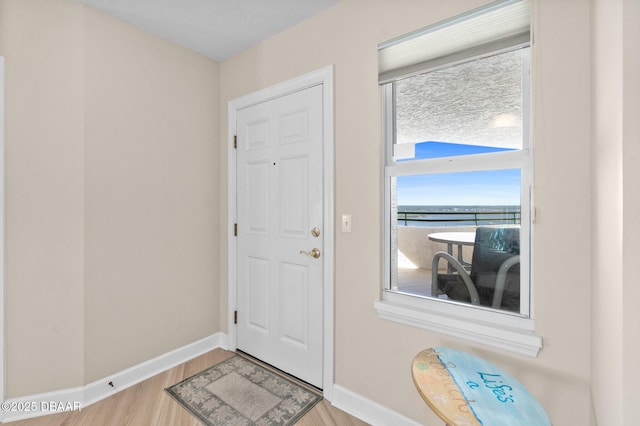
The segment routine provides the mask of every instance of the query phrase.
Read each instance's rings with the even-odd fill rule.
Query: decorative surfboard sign
[[[517,380],[491,363],[471,354],[449,348],[437,347],[422,351],[414,359],[412,366],[412,376],[419,393],[431,409],[449,425],[533,426],[550,426],[551,423],[545,411],[532,394]]]

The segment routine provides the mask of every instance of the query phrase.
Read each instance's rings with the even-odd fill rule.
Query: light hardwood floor
[[[55,414],[8,423],[12,426],[29,426],[122,425],[143,426],[148,425],[197,426],[202,424],[167,394],[164,389],[211,366],[223,361],[234,354],[222,349],[216,349],[199,357],[166,371],[85,408],[80,411]],[[295,424],[299,426],[322,426],[326,425],[353,426],[367,425],[365,423],[335,408],[324,399]]]

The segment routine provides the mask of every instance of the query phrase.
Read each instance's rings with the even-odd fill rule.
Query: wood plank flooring
[[[211,366],[223,361],[234,354],[222,349],[216,349],[199,357],[164,372],[76,412],[66,412],[8,423],[12,426],[33,426],[122,425],[143,426],[148,425],[197,426],[202,424],[167,394],[164,389]],[[365,423],[335,408],[324,399],[295,424],[299,426],[363,426]]]

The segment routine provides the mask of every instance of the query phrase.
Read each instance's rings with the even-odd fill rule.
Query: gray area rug
[[[231,358],[205,370],[170,387],[165,390],[185,408],[206,425],[292,425],[322,399],[322,395],[316,390],[297,383],[277,372],[257,364],[239,355],[235,355]]]

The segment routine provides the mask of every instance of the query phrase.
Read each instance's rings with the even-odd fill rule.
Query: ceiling
[[[127,22],[138,28],[192,50],[215,60],[221,61],[326,9],[341,0],[76,0],[91,7],[102,11],[116,18]]]

